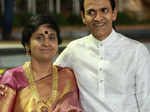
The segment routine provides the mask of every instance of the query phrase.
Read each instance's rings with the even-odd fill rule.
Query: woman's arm
[[[59,98],[54,112],[83,112],[80,106],[79,97],[79,92],[76,81],[74,74],[72,71],[73,70],[68,69],[64,69],[66,70],[62,73],[65,73],[65,77],[62,78],[61,76],[61,79],[59,81],[63,82],[67,82],[65,84],[65,86],[62,93],[61,92],[62,97]]]
[[[68,93],[65,97],[64,95],[63,101],[59,102],[59,104],[57,104],[55,111],[52,112],[83,112],[81,108],[80,107],[78,97],[76,92],[71,92],[73,93]]]
[[[12,112],[13,107],[15,98],[16,96],[16,91],[9,87],[4,85],[0,84],[0,112]]]

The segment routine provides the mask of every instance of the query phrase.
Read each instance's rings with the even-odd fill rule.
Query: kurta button
[[[102,71],[102,68],[98,69],[101,71]]]
[[[99,45],[97,43],[97,48],[99,48]]]
[[[104,80],[100,80],[100,83],[103,83]]]
[[[100,46],[103,46],[103,44],[100,44]]]

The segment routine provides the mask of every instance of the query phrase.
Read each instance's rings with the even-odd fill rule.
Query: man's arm
[[[54,63],[54,65],[56,65],[64,67],[70,67],[71,69],[71,64],[72,62],[71,57],[72,53],[71,55],[71,48],[69,44],[60,55],[59,55]]]
[[[144,45],[140,45],[137,49],[137,53],[136,56],[138,57],[137,60],[137,65],[136,80],[136,94],[138,106],[140,112],[150,112],[150,82],[149,84],[150,78],[150,55],[147,49]]]

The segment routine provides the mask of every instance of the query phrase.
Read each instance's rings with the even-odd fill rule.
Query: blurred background
[[[23,27],[26,23],[29,17],[35,14],[42,14],[53,15],[56,19],[58,23],[61,27],[61,36],[63,40],[63,44],[61,45],[60,46],[60,52],[64,49],[69,42],[75,39],[77,39],[85,35],[89,34],[88,30],[87,29],[82,23],[82,21],[80,15],[80,7],[79,0],[0,0],[0,74],[6,69],[14,67],[25,63],[23,62],[30,59],[24,54],[24,50],[21,44],[20,45],[21,34]],[[117,31],[131,38],[135,39],[144,43],[150,51],[150,12],[149,14],[150,6],[150,0],[117,0],[117,4],[119,13],[118,14],[118,18],[116,22],[116,27]]]

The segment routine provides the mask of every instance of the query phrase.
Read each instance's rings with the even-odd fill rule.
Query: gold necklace
[[[50,99],[49,97],[47,101],[45,101],[41,100],[40,96],[38,92],[36,84],[33,79],[33,77],[32,70],[30,66],[30,62],[26,62],[23,66],[24,69],[27,75],[27,77],[31,86],[30,86],[33,92],[34,98],[35,99],[37,104],[39,104],[38,109],[39,111],[37,112],[41,111],[42,112],[48,112],[50,110],[51,106],[54,102],[57,96],[58,86],[58,74],[57,67],[55,66],[53,66],[52,85],[52,93]]]

